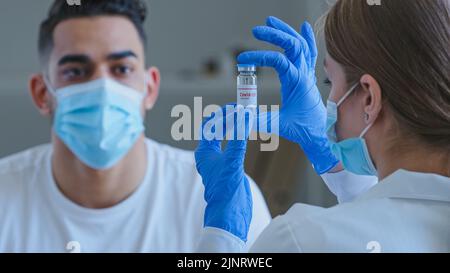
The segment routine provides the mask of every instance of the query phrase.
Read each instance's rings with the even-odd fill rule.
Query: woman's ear
[[[42,74],[33,74],[29,81],[29,91],[33,101],[35,105],[39,111],[43,116],[50,116],[52,112],[52,107],[53,103],[51,94],[48,91]]]
[[[382,107],[382,94],[381,89],[378,83],[371,75],[366,74],[361,77],[360,83],[364,91],[365,100],[364,111],[365,115],[364,120],[366,124],[371,124],[375,122],[381,111]]]
[[[148,69],[146,77],[147,77],[146,86],[146,92],[147,92],[146,96],[144,100],[144,104],[145,110],[151,110],[154,106],[157,100],[159,93],[160,84],[161,78],[159,69],[155,67],[152,67]]]

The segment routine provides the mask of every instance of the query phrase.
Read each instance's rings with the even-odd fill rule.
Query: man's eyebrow
[[[61,66],[67,63],[77,63],[86,64],[90,62],[91,60],[87,55],[77,54],[72,54],[70,55],[66,55],[61,58],[58,63],[59,66]]]
[[[119,60],[125,58],[132,57],[137,58],[137,54],[130,50],[126,50],[126,51],[115,52],[108,55],[107,58],[109,60]]]

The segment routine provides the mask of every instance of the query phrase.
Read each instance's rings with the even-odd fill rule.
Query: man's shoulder
[[[4,205],[8,204],[13,201],[18,201],[23,200],[19,196],[25,193],[27,188],[31,186],[32,181],[36,181],[33,177],[37,176],[37,173],[43,169],[46,156],[52,147],[48,144],[34,147],[30,149],[0,159],[0,203]]]
[[[20,176],[29,175],[31,170],[41,168],[46,156],[51,148],[51,144],[44,144],[8,156],[0,159],[0,185],[10,180]]]

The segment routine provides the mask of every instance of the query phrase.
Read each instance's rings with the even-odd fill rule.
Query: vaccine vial
[[[252,108],[257,109],[257,85],[256,66],[249,64],[237,64],[238,71],[237,82],[237,104],[245,108]]]

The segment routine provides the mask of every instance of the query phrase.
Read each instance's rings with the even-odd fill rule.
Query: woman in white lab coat
[[[348,178],[348,172],[360,175],[376,175],[380,182],[351,201],[326,209],[300,204],[295,205],[284,215],[276,217],[250,249],[256,252],[450,252],[450,0],[387,0],[378,5],[371,5],[359,0],[339,0],[325,17],[324,31],[327,51],[324,64],[331,90],[326,111],[321,101],[314,77],[317,54],[314,36],[308,23],[303,25],[300,34],[278,19],[270,17],[266,26],[254,28],[255,38],[266,41],[285,49],[285,54],[267,51],[247,52],[238,57],[238,62],[274,67],[279,74],[282,87],[282,106],[280,112],[271,116],[279,118],[280,135],[300,145],[318,173],[335,181],[329,184],[338,195],[346,182],[355,185],[355,177]],[[242,167],[245,153],[246,141],[230,141],[224,152],[220,148],[220,142],[202,140],[196,152],[197,168],[203,179],[207,205],[205,213],[205,230],[199,246],[199,251],[242,251],[251,217],[251,199],[247,180]],[[326,134],[330,141],[323,141]]]

